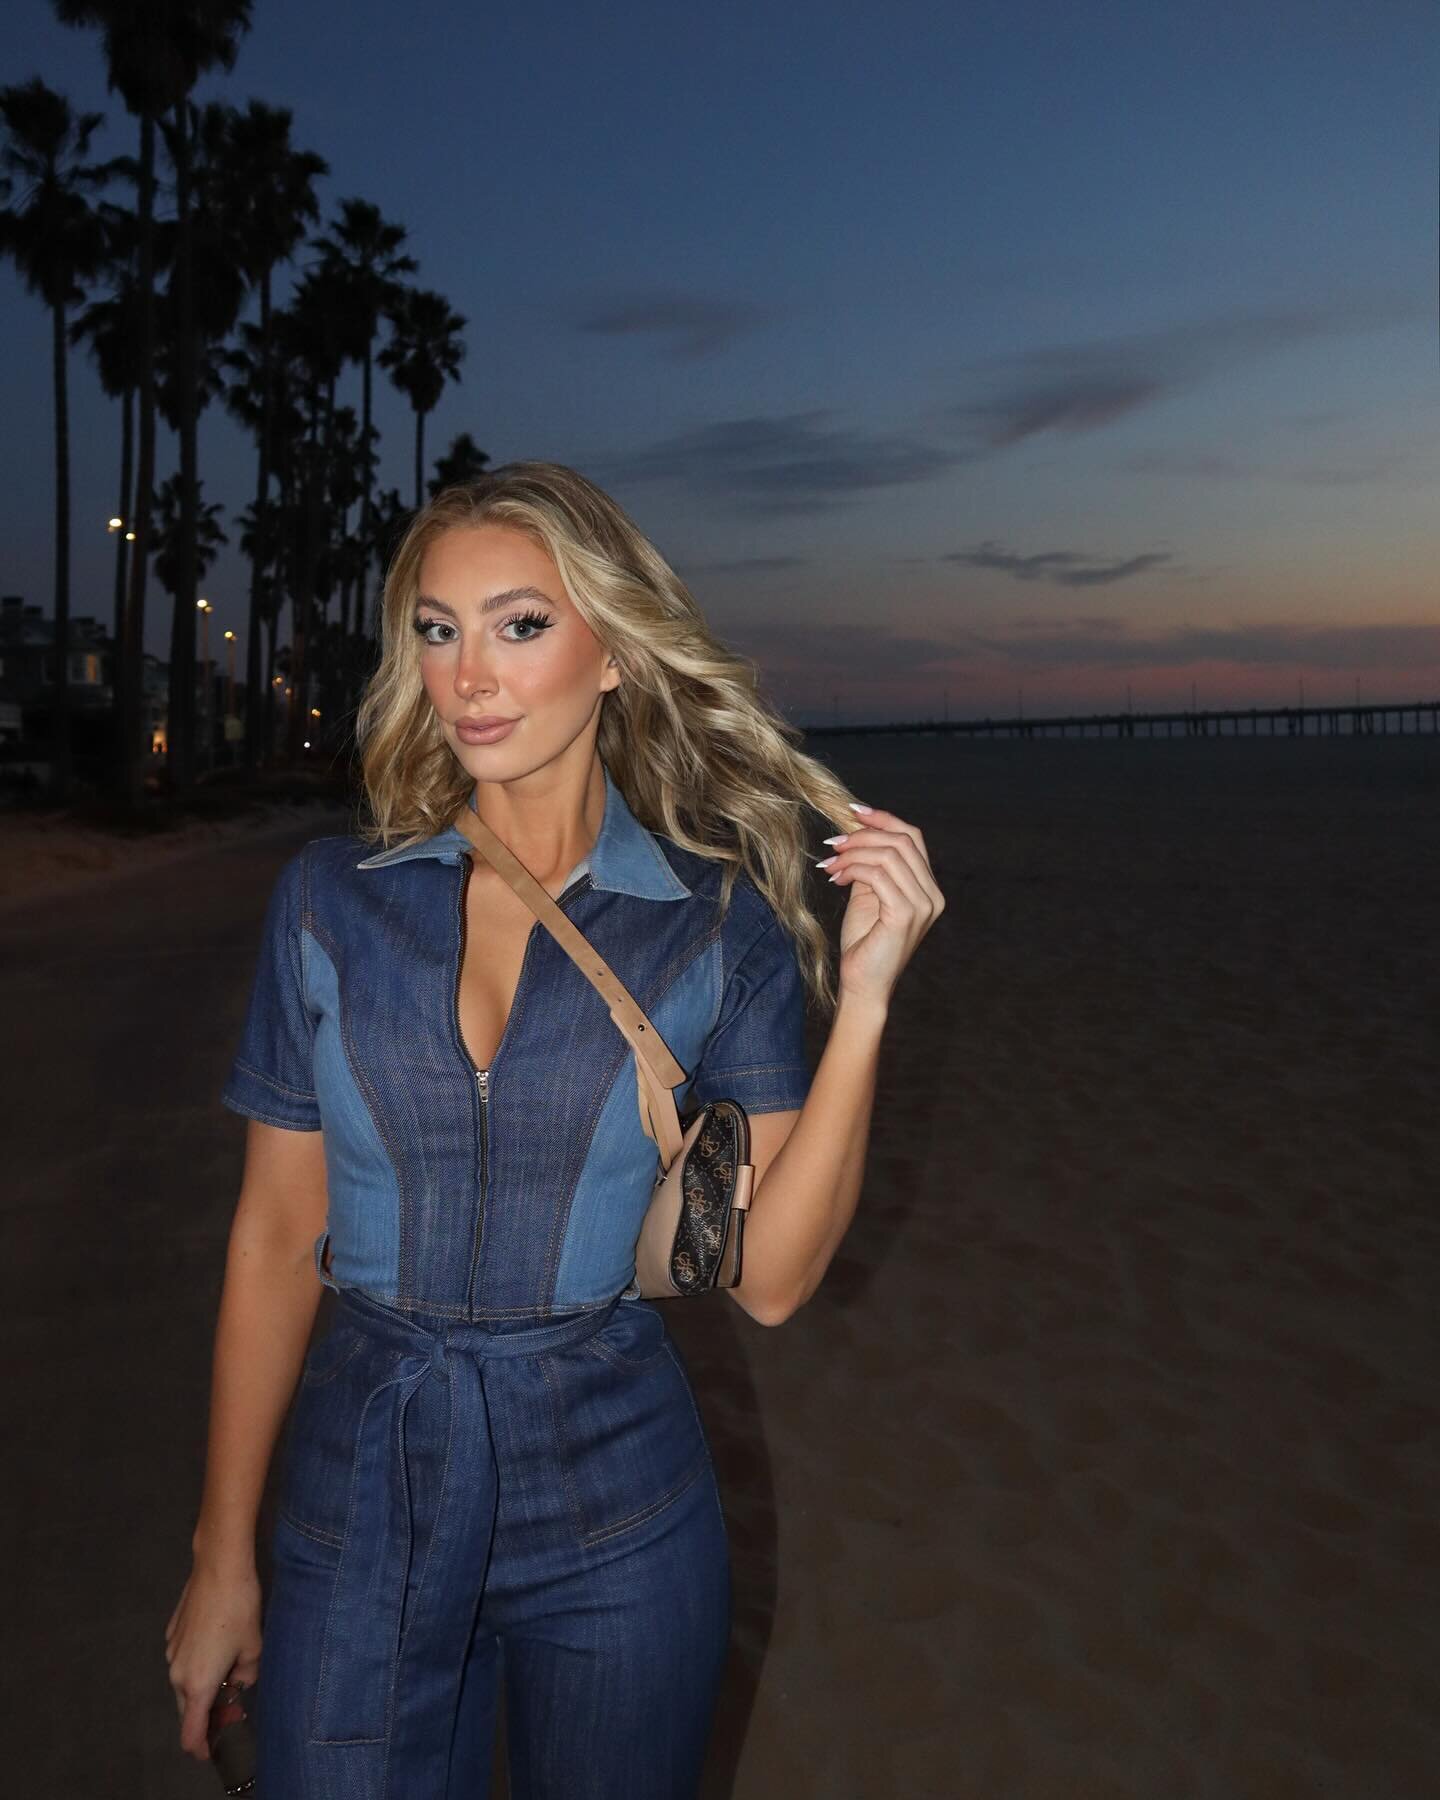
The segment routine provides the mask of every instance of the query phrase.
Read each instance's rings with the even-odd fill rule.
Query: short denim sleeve
[[[777,920],[771,920],[727,978],[719,1014],[708,1037],[686,1093],[687,1104],[731,1097],[752,1113],[800,1109],[809,1091],[811,1076],[805,1056],[805,986],[793,941]]]
[[[284,865],[272,890],[264,922],[248,1009],[235,1058],[220,1098],[228,1109],[276,1126],[302,1130],[321,1130],[322,1120],[313,1080],[313,1027],[304,992],[301,937],[305,852],[303,848]]]

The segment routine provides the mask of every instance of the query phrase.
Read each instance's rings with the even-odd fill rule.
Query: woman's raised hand
[[[945,900],[935,881],[921,830],[897,815],[877,807],[856,807],[861,823],[841,837],[825,841],[836,849],[825,865],[834,884],[850,888],[842,923],[838,977],[841,994],[887,1003],[896,981],[916,948],[945,907]]]

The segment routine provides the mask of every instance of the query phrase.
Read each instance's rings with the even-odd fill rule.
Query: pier
[[[922,720],[865,725],[806,725],[807,735],[948,734],[996,738],[1079,737],[1180,737],[1433,735],[1440,731],[1440,699],[1402,703],[1210,709],[1163,712],[1120,711],[1115,713],[943,720]]]

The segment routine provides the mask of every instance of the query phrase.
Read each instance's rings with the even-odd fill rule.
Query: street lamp
[[[201,597],[195,602],[202,619],[202,671],[204,683],[204,716],[206,765],[213,763],[213,734],[211,688],[209,669],[208,628],[209,616],[214,609],[208,599]]]
[[[123,529],[124,525],[124,520],[118,516],[113,516],[108,520],[107,531],[112,534]]]

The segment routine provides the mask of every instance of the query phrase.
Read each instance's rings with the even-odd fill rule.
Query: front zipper
[[[479,1127],[479,1188],[476,1211],[476,1225],[467,1293],[467,1312],[472,1320],[474,1316],[474,1286],[482,1249],[488,1167],[488,1108],[492,1083],[490,1067],[477,1068],[465,1045],[459,1015],[460,990],[466,946],[468,885],[473,866],[473,856],[465,855],[459,902],[459,946],[454,987],[454,1022],[456,1042],[467,1065],[475,1076],[480,1102]],[[588,869],[562,892],[555,903],[561,906],[590,880]],[[512,996],[511,1015],[519,995],[519,981],[517,977],[516,995]],[[525,960],[522,955],[522,977]]]

